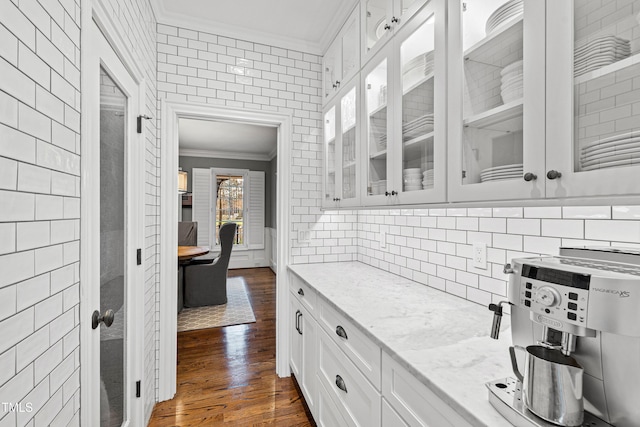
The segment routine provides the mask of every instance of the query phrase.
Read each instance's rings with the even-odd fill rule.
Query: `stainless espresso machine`
[[[506,378],[487,383],[490,403],[513,424],[518,427],[561,426],[591,426],[640,427],[640,250],[607,247],[603,248],[561,248],[558,256],[515,259],[504,267],[509,276],[508,303],[511,307],[511,331],[514,346],[510,348],[515,378]],[[497,338],[503,303],[490,305],[495,316],[492,337]]]

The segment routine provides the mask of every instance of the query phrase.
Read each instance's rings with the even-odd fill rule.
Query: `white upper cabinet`
[[[361,0],[361,19],[362,35],[361,39],[362,47],[362,60],[363,64],[369,61],[382,47],[385,43],[391,39],[392,35],[402,27],[428,0]]]
[[[323,186],[324,186],[322,206],[327,208],[348,207],[357,206],[360,201],[360,176],[358,159],[360,154],[359,131],[357,120],[360,105],[359,98],[360,94],[358,84],[359,80],[357,76],[346,84],[330,104],[325,108],[323,116],[324,124],[324,157],[325,161]]]
[[[601,195],[624,195],[640,193],[639,177],[640,173],[640,0],[547,1],[547,60],[549,72],[547,78],[547,171],[558,171],[562,176],[553,180],[547,179],[547,197],[567,197]]]
[[[323,102],[325,104],[337,94],[343,84],[350,80],[360,69],[360,10],[358,5],[353,11],[332,43],[323,57]]]
[[[445,139],[446,132],[445,25],[444,0],[432,0],[393,35],[393,41],[382,48],[362,70],[363,111],[362,116],[363,154],[366,164],[363,168],[366,188],[364,199],[364,205],[386,205],[437,202],[445,202],[446,190],[445,174],[446,168],[446,156]]]
[[[545,147],[545,2],[538,0],[463,0],[450,3],[449,51],[450,55],[449,68],[449,195],[450,201],[521,199],[545,197],[544,157]]]

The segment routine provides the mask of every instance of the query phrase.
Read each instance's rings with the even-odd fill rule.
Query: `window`
[[[215,237],[216,245],[220,245],[219,236],[219,231],[221,226],[228,222],[233,222],[237,224],[237,230],[235,242],[236,245],[244,245],[244,181],[245,183],[244,175],[216,175],[216,180],[217,194],[213,196],[216,198],[216,205],[213,219],[215,226]]]
[[[264,249],[265,217],[265,174],[261,171],[251,171],[243,169],[199,168],[193,168],[191,176],[193,196],[192,201],[192,214],[193,220],[198,222],[198,245],[219,248],[219,230],[222,225],[228,222],[235,222],[238,227],[234,250],[253,249]]]

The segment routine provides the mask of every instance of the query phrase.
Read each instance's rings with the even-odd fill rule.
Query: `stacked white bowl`
[[[501,94],[504,104],[506,104],[517,99],[523,98],[523,61],[519,60],[512,63],[505,67],[501,72]]]
[[[373,181],[371,185],[371,191],[372,195],[379,195],[383,194],[386,190],[387,182],[386,180],[381,180],[377,181]]]
[[[434,184],[434,173],[433,166],[430,167],[430,168],[423,172],[423,179],[422,184],[424,189],[433,188]]]
[[[403,185],[404,191],[414,191],[422,189],[422,172],[421,168],[408,168],[403,170]]]

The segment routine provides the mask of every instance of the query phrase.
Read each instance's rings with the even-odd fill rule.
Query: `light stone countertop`
[[[351,320],[386,352],[474,426],[503,427],[512,425],[489,404],[486,382],[513,375],[507,349],[511,344],[510,321],[508,315],[502,319],[500,340],[494,340],[489,337],[493,314],[485,307],[359,262],[341,262],[292,265],[288,268],[315,289],[319,295]]]

